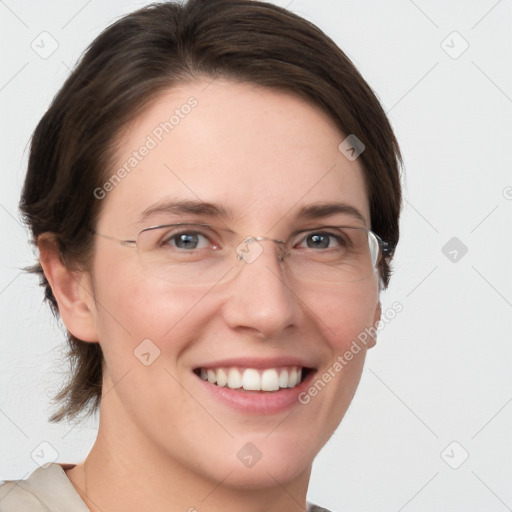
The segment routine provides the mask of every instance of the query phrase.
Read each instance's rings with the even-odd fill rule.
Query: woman
[[[185,4],[167,3],[149,6],[116,21],[95,40],[50,106],[34,133],[21,207],[41,255],[37,266],[48,300],[67,328],[73,372],[69,383],[57,397],[63,404],[50,420],[72,419],[99,409],[99,436],[84,462],[76,464],[48,463],[24,480],[1,485],[0,510],[102,511],[133,510],[265,511],[326,510],[305,501],[313,460],[340,423],[358,385],[367,349],[375,344],[375,328],[381,314],[379,291],[388,285],[401,205],[398,144],[378,100],[343,52],[315,26],[290,12],[267,3],[247,0],[190,0]]]

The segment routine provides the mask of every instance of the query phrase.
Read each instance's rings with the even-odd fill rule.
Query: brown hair
[[[205,78],[221,77],[295,93],[324,110],[345,134],[355,134],[366,146],[361,156],[369,198],[372,229],[384,239],[396,244],[399,237],[399,216],[401,208],[400,169],[402,161],[398,144],[388,120],[375,95],[346,55],[315,25],[284,9],[268,3],[250,0],[189,0],[183,4],[173,3],[152,4],[119,19],[101,33],[88,48],[42,118],[32,136],[28,170],[20,203],[21,210],[35,242],[41,233],[53,233],[57,241],[62,261],[70,268],[86,268],[92,251],[91,230],[95,225],[101,202],[92,192],[104,182],[115,153],[115,142],[124,125],[133,119],[160,94],[178,84]],[[54,399],[61,406],[49,419],[53,422],[75,418],[82,412],[92,413],[97,410],[101,399],[103,355],[99,343],[84,342],[67,332],[71,372],[69,380]],[[39,263],[29,269],[39,274],[53,313],[58,317],[58,305]],[[383,284],[387,287],[390,276],[389,258],[382,261],[379,269]]]

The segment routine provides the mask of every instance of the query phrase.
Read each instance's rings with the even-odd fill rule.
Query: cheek
[[[109,369],[119,374],[140,366],[140,362],[137,358],[138,351],[149,349],[151,356],[158,355],[160,362],[169,357],[177,359],[187,340],[194,339],[196,333],[204,323],[204,318],[210,314],[207,304],[202,299],[205,294],[205,290],[182,289],[160,280],[155,280],[136,274],[137,270],[128,265],[109,266],[104,262],[95,266],[95,293],[99,339]]]
[[[374,325],[375,314],[379,303],[379,291],[377,278],[363,283],[345,284],[336,290],[327,290],[323,293],[310,294],[305,301],[311,312],[312,318],[316,318],[316,324],[332,349],[337,354],[344,353],[355,339],[368,328]]]
[[[378,301],[378,281],[368,280],[368,282],[351,285],[346,284],[336,290],[312,291],[303,299],[310,311],[309,315],[317,330],[321,331],[323,339],[324,365],[319,370],[303,395],[299,397],[310,418],[316,418],[310,423],[315,426],[317,420],[324,428],[316,434],[319,448],[323,445],[337,428],[349,406],[359,383],[366,355],[366,345],[358,340],[358,336],[373,324]]]

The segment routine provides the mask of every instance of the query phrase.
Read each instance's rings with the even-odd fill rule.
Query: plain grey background
[[[302,15],[322,28],[349,56],[378,95],[396,131],[405,158],[404,206],[399,247],[390,289],[381,295],[384,312],[397,300],[404,309],[381,330],[377,346],[370,351],[357,394],[343,422],[315,462],[308,499],[336,511],[512,511],[512,381],[511,362],[512,274],[510,270],[512,243],[512,1],[330,0],[275,0],[277,4]],[[67,367],[63,362],[64,336],[43,301],[36,279],[19,270],[34,259],[16,208],[26,168],[28,138],[84,48],[113,20],[149,2],[138,1],[45,1],[0,0],[1,66],[0,70],[1,158],[0,218],[2,238],[0,286],[1,335],[0,386],[0,479],[26,478],[38,465],[32,457],[36,450],[60,462],[77,462],[84,459],[96,438],[96,419],[79,426],[49,424],[50,398],[63,380]]]

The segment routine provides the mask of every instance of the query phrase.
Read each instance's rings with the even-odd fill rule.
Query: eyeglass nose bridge
[[[283,261],[285,254],[286,241],[263,236],[248,236],[236,247],[237,257],[239,260],[243,260],[247,263],[251,263],[257,259],[263,251],[263,248],[258,244],[254,244],[254,242],[265,241],[271,241],[277,243],[281,249],[278,255],[279,261]]]

